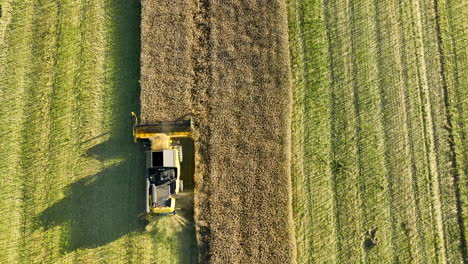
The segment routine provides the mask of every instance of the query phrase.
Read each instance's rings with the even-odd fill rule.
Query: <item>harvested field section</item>
[[[293,91],[295,95],[293,102],[292,131],[292,156],[291,161],[292,173],[294,217],[297,243],[297,263],[309,263],[315,260],[330,262],[336,262],[337,236],[336,231],[335,204],[332,177],[329,162],[331,153],[330,136],[330,76],[326,73],[328,65],[328,45],[325,35],[325,24],[322,6],[302,1],[292,1],[288,3],[290,47],[291,52]],[[303,18],[303,14],[311,15]],[[314,252],[313,258],[310,252]]]
[[[325,7],[327,34],[330,55],[331,81],[331,149],[332,153],[330,163],[333,181],[333,190],[336,202],[338,260],[351,259],[363,261],[363,252],[360,247],[359,234],[364,233],[363,220],[364,214],[359,189],[358,175],[359,167],[359,158],[356,125],[357,120],[356,115],[357,108],[354,102],[355,93],[353,85],[353,68],[351,55],[352,51],[350,29],[350,1],[331,1]]]
[[[468,142],[468,113],[468,61],[466,49],[466,44],[468,41],[468,27],[466,23],[466,18],[468,10],[468,4],[463,1],[444,1],[439,4],[441,36],[441,46],[444,54],[442,62],[445,68],[444,72],[447,87],[445,96],[445,103],[449,113],[447,126],[451,127],[451,146],[454,150],[455,154],[453,158],[457,171],[454,174],[455,196],[457,202],[458,220],[461,231],[463,236],[460,245],[464,259],[467,259],[468,250],[467,246],[468,232],[468,227],[466,226],[468,222],[468,176]]]
[[[21,11],[24,16],[16,16],[11,19],[13,24],[17,23],[23,26],[8,31],[6,27],[2,29],[2,37],[0,41],[0,119],[2,126],[2,133],[0,133],[0,152],[9,154],[0,156],[0,173],[2,177],[2,183],[0,189],[0,212],[2,216],[0,220],[0,232],[2,236],[0,240],[0,263],[13,263],[18,261],[20,252],[19,246],[22,235],[20,228],[22,196],[22,185],[21,150],[17,142],[21,142],[21,126],[20,121],[23,117],[23,107],[24,103],[22,99],[26,85],[26,73],[32,58],[31,52],[28,48],[32,41],[31,21],[28,17],[32,16],[33,8],[27,0],[14,6],[2,2],[2,12],[6,14],[17,14]],[[7,15],[3,15],[0,19],[2,27]],[[4,67],[8,64],[12,67]]]
[[[364,262],[372,263],[383,262],[392,263],[394,243],[392,232],[390,200],[387,175],[388,170],[384,156],[379,154],[385,152],[385,142],[381,136],[384,132],[384,125],[382,121],[383,111],[379,83],[378,54],[378,37],[376,33],[376,7],[372,1],[360,1],[350,6],[349,14],[351,18],[351,31],[353,73],[354,102],[356,109],[357,124],[355,129],[357,135],[359,160],[358,158],[359,174],[357,179],[362,199],[362,206],[364,213],[363,225],[364,229],[361,239],[361,246],[364,251]],[[378,238],[379,247],[375,246]]]
[[[405,101],[405,95],[403,79],[402,58],[402,44],[403,38],[399,21],[401,20],[398,3],[394,0],[376,5],[376,27],[379,43],[378,50],[379,84],[383,113],[382,120],[384,129],[385,149],[385,159],[388,172],[389,190],[392,194],[392,218],[394,241],[394,261],[409,262],[413,261],[424,262],[422,259],[417,229],[419,228],[417,221],[413,187],[408,132],[408,110]]]
[[[466,181],[461,180],[466,149],[461,140],[466,119],[463,115],[462,85],[458,81],[466,75],[461,67],[464,55],[459,40],[466,38],[466,33],[460,23],[461,11],[455,16],[452,2],[396,1],[322,2],[292,1],[288,2],[293,95],[292,150],[293,201],[299,263],[322,263],[335,260],[345,262],[350,258],[364,262],[441,263],[461,263],[466,260],[466,236],[463,201],[466,197]],[[325,237],[314,232],[320,216],[326,216],[328,229],[335,224]],[[315,246],[329,240],[336,233],[335,242]],[[326,138],[324,134],[330,137],[331,148],[327,151]],[[333,185],[325,185],[331,172]],[[328,206],[321,206],[321,199],[328,199]],[[310,105],[309,96],[317,100]],[[323,105],[329,105],[329,113],[324,109]],[[457,7],[467,8],[458,2]],[[327,44],[319,47],[325,40]]]
[[[458,205],[460,198],[457,194],[458,187],[455,182],[459,177],[456,162],[455,149],[453,145],[453,136],[451,116],[448,103],[447,69],[444,60],[444,54],[449,51],[444,51],[441,37],[443,20],[446,16],[445,12],[444,1],[437,1],[431,4],[423,3],[420,8],[425,11],[423,14],[423,30],[426,34],[424,45],[426,50],[425,57],[428,76],[433,76],[436,78],[430,78],[428,84],[430,88],[428,91],[428,100],[430,107],[428,118],[432,119],[432,126],[435,161],[438,171],[437,179],[438,185],[434,188],[440,201],[441,211],[441,224],[444,241],[443,246],[446,252],[446,257],[449,262],[461,262],[463,259],[461,249],[467,246],[460,246],[466,243],[463,233],[463,222],[461,219],[460,207]]]
[[[402,56],[403,84],[405,88],[405,105],[407,113],[408,142],[410,150],[410,162],[412,178],[411,183],[411,187],[414,191],[413,196],[415,202],[416,212],[416,220],[419,226],[417,230],[417,236],[422,239],[419,241],[421,250],[420,254],[430,263],[437,263],[438,259],[437,240],[437,223],[435,214],[430,181],[429,161],[427,155],[425,124],[425,114],[421,110],[423,106],[422,87],[426,87],[424,73],[425,64],[423,63],[424,51],[421,47],[422,45],[422,33],[418,21],[420,21],[419,4],[417,1],[403,1],[400,10],[402,24],[401,28],[402,36],[402,44],[406,47],[402,52]]]
[[[8,6],[2,0],[2,12],[8,13],[10,17],[0,44],[0,117],[3,121],[0,148],[5,154],[0,160],[0,171],[4,176],[0,191],[0,211],[3,215],[0,225],[2,236],[0,240],[0,263],[84,263],[109,262],[113,263],[140,262],[155,262],[152,246],[174,240],[151,240],[157,234],[162,238],[166,230],[144,232],[144,226],[137,217],[143,209],[143,161],[140,148],[132,143],[129,112],[138,108],[139,48],[139,3],[129,1],[88,1],[74,0],[56,1],[33,0],[29,1],[10,1]],[[1,16],[2,27],[6,16]],[[176,249],[169,254],[178,255]]]

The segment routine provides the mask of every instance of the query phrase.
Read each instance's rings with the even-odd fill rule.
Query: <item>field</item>
[[[293,133],[292,144],[293,201],[298,263],[345,263],[351,262],[374,263],[462,263],[467,260],[466,234],[467,171],[466,120],[467,98],[466,21],[467,4],[460,1],[327,1],[311,1],[289,0],[288,11],[293,89],[294,99],[292,129]]]
[[[1,122],[0,145],[0,174],[2,178],[0,190],[0,253],[0,263],[138,263],[165,260],[171,263],[177,260],[189,262],[198,257],[180,251],[188,251],[197,245],[189,244],[179,245],[178,241],[194,237],[193,226],[175,218],[154,222],[150,231],[145,231],[145,224],[137,215],[145,209],[141,194],[144,187],[142,150],[131,141],[131,124],[130,111],[139,110],[139,97],[140,6],[136,1],[28,0],[1,0],[0,35],[0,116]]]
[[[468,181],[468,110],[467,3],[461,0],[420,0],[240,1],[229,3],[217,0],[175,1],[157,0],[0,0],[0,215],[0,263],[252,263],[463,263],[467,261]],[[195,141],[184,141],[184,152],[193,162],[183,163],[188,191],[178,199],[179,215],[160,218],[149,223],[140,216],[144,209],[144,161],[142,146],[132,143],[130,111],[139,112],[143,123],[192,117],[195,124]]]

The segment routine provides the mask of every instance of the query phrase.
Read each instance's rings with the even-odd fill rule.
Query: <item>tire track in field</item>
[[[462,210],[462,203],[459,186],[460,180],[460,176],[458,170],[458,161],[456,157],[455,142],[452,117],[450,112],[451,104],[449,101],[449,90],[447,78],[448,70],[445,62],[446,60],[446,56],[443,47],[443,41],[442,37],[443,32],[441,29],[441,12],[438,0],[434,0],[435,18],[437,42],[436,41],[439,55],[440,73],[442,89],[443,103],[443,107],[445,111],[445,116],[446,124],[444,127],[447,131],[446,145],[448,143],[449,153],[446,154],[449,155],[448,159],[452,167],[450,171],[453,178],[453,186],[455,198],[456,210],[456,216],[460,232],[460,248],[462,260],[467,260],[467,249],[465,233],[465,229]]]
[[[424,27],[422,27],[422,31],[425,36],[424,48],[426,53],[425,60],[427,66],[428,76],[434,76],[428,79],[428,83],[430,87],[427,92],[426,99],[428,103],[426,114],[429,120],[427,129],[430,136],[430,143],[433,163],[437,169],[437,173],[434,178],[434,184],[433,188],[438,216],[439,230],[439,235],[444,253],[441,261],[448,262],[461,262],[463,257],[460,251],[460,227],[457,219],[456,196],[454,191],[453,174],[454,169],[450,159],[451,153],[449,142],[450,136],[447,129],[446,111],[444,103],[444,78],[440,75],[444,74],[443,67],[440,63],[441,57],[438,40],[437,23],[438,17],[434,2],[430,3],[423,2],[421,6],[421,10],[424,21]]]
[[[303,180],[299,184],[304,187],[304,192],[306,195],[306,206],[300,209],[304,210],[305,219],[307,219],[303,224],[310,228],[305,229],[303,235],[304,240],[300,239],[306,246],[307,248],[314,249],[313,242],[313,235],[311,231],[313,223],[309,216],[312,209],[312,198],[310,194],[313,193],[311,186],[312,179],[310,179],[309,166],[305,163],[307,152],[305,144],[312,144],[307,140],[308,136],[308,129],[303,127],[307,124],[307,119],[306,115],[308,106],[307,99],[307,89],[309,86],[309,80],[306,75],[310,72],[310,67],[306,58],[307,46],[305,39],[304,24],[305,6],[295,0],[296,7],[299,32],[299,44],[302,56],[301,57],[301,77],[304,84],[300,102],[302,105],[300,113],[301,113],[301,127],[303,128],[300,143],[301,141],[300,157],[302,161],[301,166],[301,175]],[[313,262],[314,256],[310,256],[307,260]],[[295,233],[297,237],[299,234]]]
[[[426,216],[429,217],[430,224],[432,225],[432,229],[429,229],[429,233],[434,236],[434,241],[433,248],[431,248],[432,253],[437,261],[440,261],[440,256],[439,252],[440,244],[444,242],[440,240],[439,224],[437,217],[436,203],[434,203],[433,194],[433,185],[432,181],[434,170],[431,164],[430,141],[427,130],[428,122],[425,109],[427,108],[426,95],[428,84],[426,65],[424,60],[425,54],[423,46],[423,35],[421,23],[421,16],[419,10],[420,9],[418,1],[414,1],[411,8],[412,16],[412,20],[414,21],[413,30],[414,54],[417,65],[417,72],[416,76],[418,81],[416,92],[418,97],[416,105],[420,107],[419,111],[422,132],[421,136],[424,148],[423,152],[425,156],[424,167],[420,167],[420,169],[425,176],[423,183],[425,182],[429,183],[424,185],[427,195],[426,199],[421,200],[429,203],[430,210]]]
[[[77,135],[74,131],[74,99],[73,86],[75,73],[79,59],[76,52],[79,48],[80,39],[79,28],[79,22],[80,12],[76,12],[77,2],[65,1],[67,2],[58,3],[57,44],[54,50],[48,50],[54,53],[55,59],[53,81],[52,85],[53,89],[50,105],[51,127],[51,132],[49,140],[51,156],[50,168],[51,180],[48,181],[50,190],[50,199],[47,205],[49,207],[62,198],[64,188],[73,181],[74,177],[73,168],[75,165],[73,154],[77,153],[74,144],[67,139],[73,138]],[[49,263],[59,258],[61,254],[69,235],[66,226],[60,226],[53,234],[51,230],[45,230],[46,233],[52,233],[49,242]],[[69,210],[60,213],[65,215],[70,214]]]
[[[337,75],[335,62],[332,55],[333,53],[333,47],[334,45],[332,31],[332,24],[334,21],[331,17],[329,10],[331,9],[330,6],[326,5],[326,2],[323,2],[324,8],[324,19],[327,36],[328,48],[329,65],[331,81],[333,86],[333,80],[335,80]],[[338,202],[336,174],[332,168],[332,185],[333,199],[335,202],[333,210],[335,220],[335,229],[338,235],[341,229],[341,225],[338,216]],[[336,114],[336,110],[333,106],[333,103],[336,99],[332,89],[331,94],[331,102],[330,117],[331,131],[330,136],[331,148],[332,152],[334,148],[333,133],[333,118]],[[339,238],[337,238],[336,245],[337,250],[336,257],[338,261],[341,259],[341,244]],[[333,155],[330,163],[333,167]]]
[[[404,92],[404,103],[408,113],[407,124],[407,137],[409,141],[411,172],[412,177],[411,182],[411,187],[413,191],[413,196],[417,227],[416,232],[418,245],[422,252],[423,262],[436,261],[436,256],[434,251],[433,241],[429,238],[433,232],[432,228],[433,220],[429,219],[429,225],[425,224],[427,216],[432,217],[432,209],[430,192],[426,191],[426,182],[425,178],[427,173],[426,169],[427,164],[421,160],[426,154],[425,150],[419,147],[425,145],[419,141],[425,141],[425,135],[422,134],[423,128],[422,117],[420,111],[421,102],[417,100],[421,83],[418,77],[418,68],[417,61],[418,56],[416,48],[417,36],[414,27],[413,2],[409,1],[400,1],[399,11],[402,23],[400,30],[403,37],[401,39],[402,46],[405,47],[402,51],[401,58],[403,68]]]
[[[444,246],[446,253],[446,261],[450,262],[455,261],[455,262],[462,261],[462,256],[460,252],[460,244],[461,242],[459,222],[457,220],[457,205],[453,174],[457,172],[452,160],[453,153],[450,146],[450,128],[447,127],[447,109],[445,109],[444,88],[446,81],[444,76],[444,65],[440,63],[443,55],[440,52],[440,44],[437,28],[437,24],[440,17],[437,12],[436,4],[432,3],[424,3],[424,15],[425,23],[423,28],[426,38],[425,47],[427,56],[425,57],[429,76],[435,76],[428,81],[431,87],[428,92],[428,98],[430,105],[428,114],[433,123],[430,127],[432,137],[434,156],[434,162],[438,168],[437,180],[435,188],[435,195],[440,204],[440,219],[444,234]]]
[[[400,21],[398,33],[399,37],[399,41],[401,49],[400,58],[397,58],[401,67],[399,68],[400,72],[402,88],[402,106],[404,114],[404,124],[403,135],[408,145],[406,154],[409,170],[409,174],[405,180],[407,185],[410,190],[410,194],[407,198],[410,202],[408,209],[412,219],[413,229],[411,233],[411,239],[410,243],[412,248],[412,252],[416,250],[416,254],[414,254],[417,258],[415,262],[423,263],[428,261],[425,249],[424,240],[423,242],[424,237],[422,232],[420,202],[416,172],[416,163],[414,155],[414,150],[412,132],[414,128],[411,117],[411,108],[409,100],[408,81],[408,72],[407,65],[405,61],[409,47],[405,38],[405,25],[402,0],[397,1],[399,21]]]
[[[398,248],[397,223],[397,210],[394,206],[396,200],[394,183],[392,178],[392,171],[391,158],[388,153],[390,149],[388,144],[390,136],[389,132],[390,130],[389,124],[385,118],[385,110],[387,107],[385,92],[386,86],[383,76],[388,73],[383,69],[381,64],[378,64],[379,84],[379,95],[380,109],[384,138],[384,165],[386,173],[385,177],[385,181],[387,192],[387,200],[390,205],[391,231],[391,246],[393,254],[393,262],[399,262],[398,256],[401,252]],[[386,50],[383,45],[386,41],[383,36],[384,25],[382,12],[378,1],[373,1],[374,9],[375,28],[377,39],[377,58],[381,61],[383,60]]]
[[[65,119],[65,122],[69,121],[70,116],[65,117],[61,110],[69,106],[70,101],[62,99],[67,99],[67,95],[61,98],[57,95],[62,88],[58,85],[58,74],[60,61],[59,56],[60,56],[59,49],[61,45],[61,39],[63,36],[63,32],[61,29],[61,24],[63,20],[61,4],[55,0],[52,4],[56,19],[54,27],[55,35],[54,45],[46,51],[50,53],[52,58],[51,65],[51,73],[47,72],[50,76],[50,97],[47,107],[47,114],[50,118],[49,134],[47,139],[48,143],[47,151],[49,155],[47,165],[49,169],[44,181],[47,187],[41,190],[46,193],[44,205],[47,207],[54,203],[59,197],[61,192],[61,188],[65,185],[64,178],[66,179],[70,177],[59,177],[64,175],[68,176],[66,171],[62,171],[62,175],[58,169],[58,165],[60,158],[65,165],[68,159],[63,159],[70,154],[67,147],[61,144],[66,133],[66,124],[63,130],[57,127],[57,123]],[[44,262],[53,262],[60,254],[62,242],[60,238],[62,231],[60,228],[55,230],[43,230],[43,236],[44,244],[43,248],[48,252],[43,260]],[[34,223],[37,227],[37,218]]]
[[[356,119],[353,100],[352,73],[350,34],[348,16],[349,3],[335,2],[325,8],[329,10],[337,10],[334,14],[327,12],[327,29],[329,33],[329,43],[331,59],[332,98],[331,114],[332,122],[331,136],[332,160],[332,171],[335,187],[334,191],[337,203],[337,221],[338,239],[337,243],[339,248],[338,259],[343,261],[347,259],[356,259],[362,261],[363,253],[360,246],[359,235],[364,232],[362,205],[356,178],[360,169],[356,166],[358,158],[356,136]],[[353,109],[350,114],[348,109]]]

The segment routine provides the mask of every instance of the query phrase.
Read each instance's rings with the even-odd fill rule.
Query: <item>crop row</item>
[[[353,260],[373,263],[377,261],[394,262],[460,262],[466,249],[461,208],[464,187],[459,178],[464,168],[463,139],[463,101],[460,97],[458,56],[456,50],[458,41],[454,41],[457,27],[461,32],[459,15],[450,20],[445,12],[455,12],[443,0],[430,3],[415,1],[389,1],[361,1],[357,3],[345,1],[313,2],[289,1],[290,43],[294,98],[292,165],[294,198],[294,211],[298,249],[298,263]]]

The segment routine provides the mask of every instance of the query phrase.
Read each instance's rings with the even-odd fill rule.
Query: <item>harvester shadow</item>
[[[105,3],[109,21],[108,36],[108,51],[106,57],[106,69],[105,80],[106,92],[101,102],[106,106],[102,109],[103,114],[96,116],[109,130],[95,136],[82,140],[79,153],[85,156],[83,160],[92,160],[94,165],[100,161],[103,169],[95,174],[75,181],[66,187],[64,198],[44,210],[37,218],[35,222],[39,228],[50,229],[56,227],[62,228],[61,249],[63,253],[71,252],[83,248],[94,248],[108,244],[128,234],[135,233],[135,236],[144,231],[146,221],[137,216],[144,211],[144,194],[145,182],[143,148],[133,143],[131,132],[133,122],[129,112],[139,110],[140,78],[140,32],[141,10],[140,1],[136,0],[127,1],[117,0],[110,0]],[[85,153],[80,152],[85,146],[92,146]],[[103,143],[94,145],[95,141]]]
[[[39,217],[39,222],[45,230],[58,226],[67,226],[69,230],[68,238],[63,239],[62,252],[70,252],[80,248],[93,248],[105,245],[131,232],[143,232],[147,222],[137,216],[144,210],[143,190],[144,186],[144,177],[138,177],[131,172],[135,166],[129,161],[125,161],[115,165],[111,166],[95,175],[81,179],[68,186],[66,193],[66,197],[45,210]]]
[[[113,87],[106,95],[105,104],[107,111],[103,118],[110,131],[84,140],[80,147],[91,145],[95,141],[109,140],[88,149],[84,155],[88,158],[93,158],[101,162],[104,169],[94,175],[77,180],[65,188],[65,197],[42,212],[35,221],[39,228],[50,229],[56,227],[63,228],[61,243],[61,251],[65,253],[87,248],[94,248],[108,244],[128,234],[134,234],[137,241],[139,233],[146,232],[147,221],[138,216],[145,210],[145,189],[144,168],[145,164],[143,146],[133,143],[131,132],[133,121],[130,116],[130,111],[139,111],[140,77],[140,1],[136,0],[126,1],[110,0],[108,6],[113,8],[110,18],[112,23],[109,59],[109,63],[116,72],[106,77],[106,82]],[[190,220],[181,222],[179,231],[171,235],[179,241],[179,258],[182,263],[193,263],[197,261],[197,254],[189,254],[183,251],[196,246],[195,231],[193,224],[193,195],[186,199],[182,197],[179,207],[188,201],[187,210],[183,208],[179,216]],[[181,166],[190,173],[183,172],[186,190],[193,187],[193,142],[182,142],[185,151],[184,156],[191,155]],[[168,233],[161,229],[154,229],[155,237],[167,237]],[[179,220],[179,218],[161,217],[156,222]]]
[[[117,134],[110,139],[89,149],[87,155],[99,160],[126,159],[108,167],[96,174],[79,180],[66,187],[65,198],[49,207],[40,214],[37,223],[46,230],[59,226],[64,226],[69,230],[68,235],[62,239],[62,252],[67,253],[79,249],[94,248],[103,246],[131,233],[137,235],[143,232],[150,232],[156,243],[173,241],[177,242],[180,263],[196,263],[198,256],[194,222],[193,195],[193,182],[194,166],[193,141],[189,139],[184,139],[179,142],[183,145],[184,159],[181,165],[181,174],[184,181],[185,191],[179,195],[176,205],[178,214],[173,216],[154,217],[151,223],[141,216],[145,209],[145,182],[143,146],[131,143],[127,144],[121,142],[131,142],[131,137]],[[137,153],[132,155],[127,153]]]

